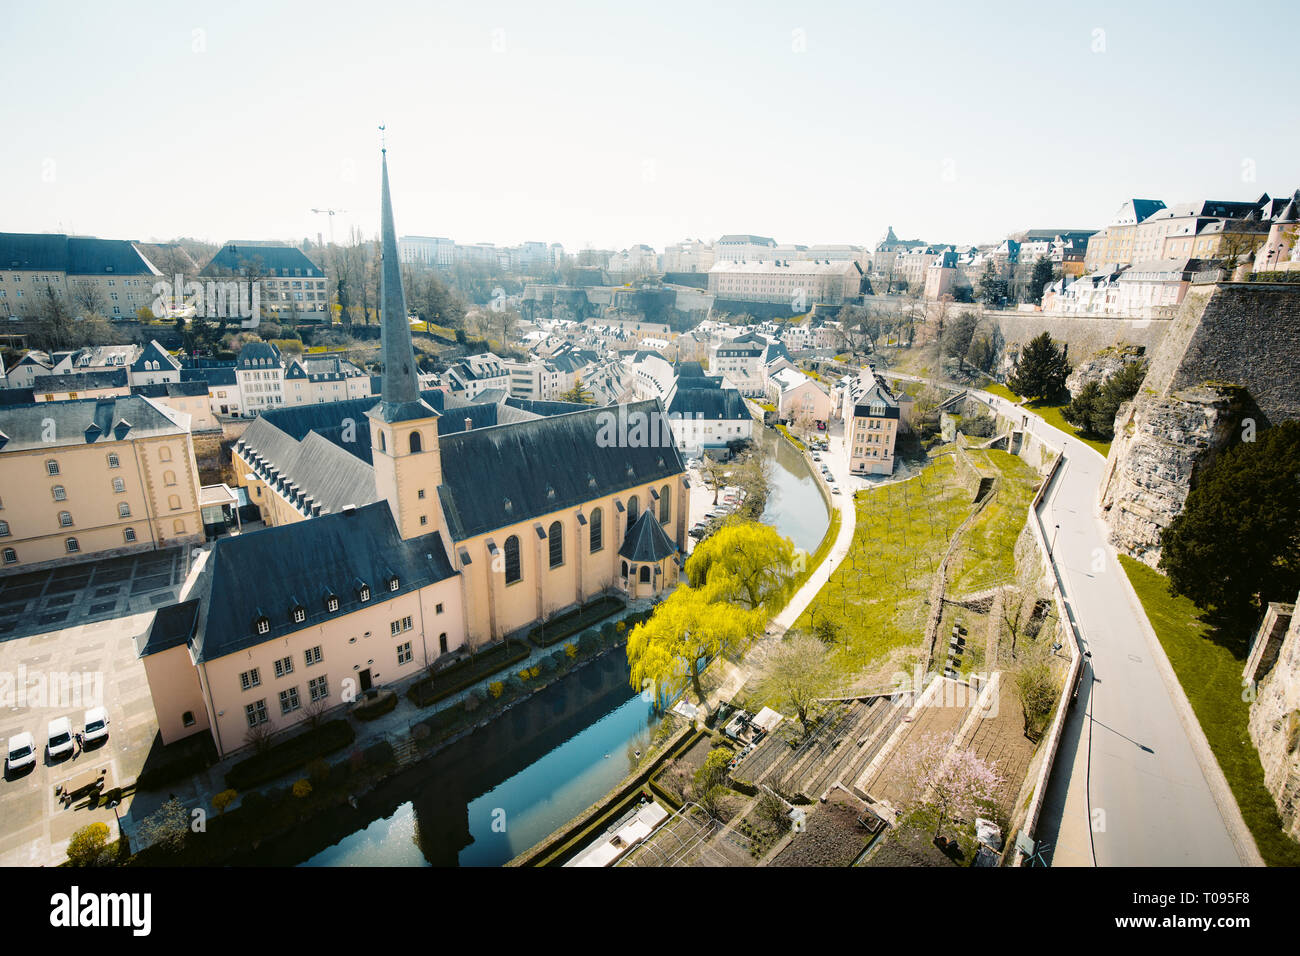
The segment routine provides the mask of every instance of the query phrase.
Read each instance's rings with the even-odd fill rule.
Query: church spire
[[[399,256],[392,210],[385,147],[382,152],[381,236],[381,327],[384,368],[382,391],[381,417],[390,422],[436,414],[420,400],[411,335],[402,283]],[[420,406],[418,415],[414,414],[418,409],[405,406]]]

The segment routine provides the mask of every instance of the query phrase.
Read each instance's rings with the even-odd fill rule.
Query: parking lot
[[[188,549],[172,549],[39,572],[0,580],[0,735],[6,754],[10,738],[27,731],[35,739],[36,765],[5,774],[0,783],[0,866],[58,865],[65,857],[67,843],[74,831],[95,821],[108,824],[111,840],[118,837],[114,811],[102,805],[91,810],[84,796],[65,808],[54,787],[95,777],[103,770],[105,791],[136,779],[157,734],[157,722],[142,662],[137,658],[136,639],[148,631],[156,607],[176,599],[190,564]],[[47,727],[53,718],[68,717],[74,731],[83,731],[85,710],[104,705],[109,717],[107,741],[54,761],[46,753]],[[117,808],[119,815],[130,819],[130,799]]]

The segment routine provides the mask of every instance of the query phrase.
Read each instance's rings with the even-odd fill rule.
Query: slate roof
[[[190,642],[194,635],[198,621],[200,602],[197,598],[160,608],[157,612],[148,632],[145,643],[139,653],[139,657],[146,657]]]
[[[652,508],[647,506],[636,521],[627,531],[619,552],[620,556],[630,561],[646,563],[658,561],[677,552],[677,548],[664,531],[652,512]]]
[[[0,409],[0,451],[63,447],[163,435],[183,434],[189,431],[166,414],[166,410],[152,404],[145,397],[133,395],[11,406]],[[47,420],[53,420],[53,440],[48,442]]]
[[[281,352],[273,343],[260,342],[249,342],[242,347],[237,358],[237,368],[243,370],[273,368],[279,366],[281,362]],[[255,365],[254,361],[269,361],[270,365]]]
[[[504,401],[505,406],[510,407],[531,413],[541,417],[545,417],[588,409],[590,406],[585,404],[553,401],[533,400],[513,397],[509,397]]]
[[[187,382],[198,381],[205,382],[209,389],[220,387],[233,387],[238,384],[236,370],[232,365],[231,367],[185,368],[181,370],[181,382]]]
[[[9,388],[0,388],[0,405],[18,405],[35,403],[34,390],[30,388],[7,387]]]
[[[671,415],[708,420],[749,420],[751,416],[739,391],[733,388],[722,388],[715,384],[711,386],[703,384],[709,379],[680,379],[667,396],[667,411]]]
[[[250,457],[259,478],[272,481],[283,477],[286,491],[300,490],[325,512],[337,512],[348,504],[364,505],[378,500],[372,467],[349,447],[361,441],[344,442],[341,421],[336,431],[327,436],[316,431],[307,431],[300,440],[282,431],[265,418],[259,417],[248,427],[235,447],[247,461]],[[353,431],[356,438],[364,441],[369,452],[369,424],[358,417]]]
[[[36,375],[33,379],[32,389],[36,393],[76,391],[84,391],[108,388],[125,388],[128,383],[127,372],[125,368],[108,370],[58,374]]]
[[[456,575],[438,532],[404,541],[399,535],[386,500],[356,509],[217,540],[212,551],[212,579],[206,614],[194,641],[197,661],[213,660],[311,627],[322,622],[408,593]],[[257,635],[255,621],[264,615],[270,623],[269,633]],[[294,623],[291,611],[298,604],[307,612],[304,623]],[[339,598],[339,611],[328,612],[326,603],[328,593]],[[360,601],[359,585],[362,581],[370,587],[370,602]],[[391,575],[398,576],[398,590],[390,593],[386,582]]]
[[[33,270],[63,272],[72,275],[160,275],[159,271],[140,254],[131,241],[124,240],[108,240],[89,237],[72,237],[62,234],[36,234],[0,233],[0,269]]]
[[[661,404],[656,400],[626,405],[625,434],[617,423],[623,411],[598,407],[511,425],[477,429],[445,437],[440,443],[443,477],[439,493],[453,540],[459,541],[677,474],[685,470],[671,436],[661,444],[666,420]],[[638,440],[633,430],[640,412],[645,442],[635,447],[620,438]]]
[[[131,393],[153,398],[175,397],[207,397],[209,389],[207,380],[194,381],[170,382],[136,386],[132,386]]]
[[[323,271],[299,249],[290,246],[256,245],[228,243],[198,272],[200,276],[236,275],[249,263],[256,265],[264,276],[293,276],[296,269],[301,276],[319,278],[324,276]]]

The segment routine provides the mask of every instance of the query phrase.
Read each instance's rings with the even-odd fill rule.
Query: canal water
[[[312,866],[500,866],[597,801],[635,767],[634,750],[645,749],[658,722],[651,706],[631,689],[625,652],[621,646],[552,685],[469,736],[394,778],[362,801],[356,810],[347,808],[311,821],[274,845],[258,847],[257,861]],[[802,457],[774,431],[760,428],[759,443],[772,460],[771,488],[763,519],[807,551],[815,551],[828,525],[828,512]]]

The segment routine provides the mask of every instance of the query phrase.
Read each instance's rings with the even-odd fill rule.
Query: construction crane
[[[326,209],[314,208],[310,211],[315,214],[325,214],[329,217],[328,221],[331,240],[331,247],[334,243],[333,222],[335,215],[346,212],[348,210],[340,209]]]

